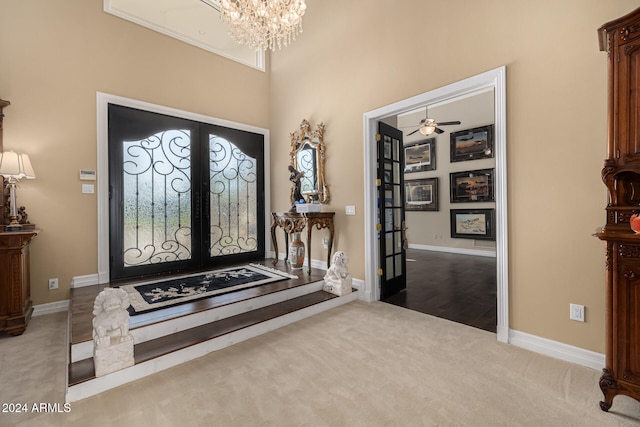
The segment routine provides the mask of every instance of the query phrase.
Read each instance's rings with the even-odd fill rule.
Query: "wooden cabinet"
[[[635,210],[640,211],[640,8],[627,15],[604,25],[598,30],[601,50],[606,51],[608,58],[608,155],[602,170],[602,177],[608,191],[606,225],[598,235],[606,244],[607,325],[606,366],[600,379],[600,386],[605,398],[599,403],[603,411],[609,410],[616,395],[620,394],[630,396],[640,401],[640,234],[635,234],[630,228],[630,219]]]
[[[30,296],[30,275],[29,242],[37,234],[37,230],[27,230],[16,232],[0,232],[0,331],[5,331],[12,335],[20,335],[25,331],[33,311],[32,302]]]

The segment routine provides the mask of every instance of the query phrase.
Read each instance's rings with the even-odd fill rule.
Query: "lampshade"
[[[0,154],[0,175],[8,178],[12,177],[16,179],[26,178],[29,179],[35,179],[36,175],[31,164],[29,156],[25,154],[21,155],[12,151],[8,151]]]
[[[25,154],[23,154],[18,157],[21,159],[22,163],[22,170],[25,178],[30,179],[35,179],[36,175],[31,163],[29,155]]]

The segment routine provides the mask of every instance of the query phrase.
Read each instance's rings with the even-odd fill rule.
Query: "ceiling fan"
[[[429,135],[435,132],[438,134],[445,132],[437,126],[458,125],[462,123],[459,121],[436,122],[436,120],[428,117],[428,109],[426,109],[426,117],[420,121],[418,128],[407,134],[409,136],[419,131],[424,135]]]

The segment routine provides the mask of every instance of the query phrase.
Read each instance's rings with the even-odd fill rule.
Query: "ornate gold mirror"
[[[300,191],[307,203],[328,203],[330,198],[329,190],[325,180],[325,173],[324,169],[325,157],[325,145],[323,140],[324,124],[322,123],[318,124],[315,130],[311,130],[310,124],[305,118],[301,123],[298,131],[290,134],[291,140],[291,150],[290,154],[291,166],[299,172],[304,174],[300,181]],[[291,196],[291,202],[294,203],[294,190],[292,187]]]

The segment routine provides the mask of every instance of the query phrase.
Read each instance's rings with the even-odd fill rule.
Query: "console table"
[[[311,244],[312,230],[314,227],[319,230],[328,228],[330,233],[327,255],[327,269],[330,265],[330,260],[334,234],[334,220],[335,212],[321,212],[307,213],[285,212],[272,212],[271,234],[272,240],[276,255],[272,265],[276,265],[278,261],[278,248],[276,236],[276,230],[278,226],[283,229],[285,233],[285,265],[288,259],[289,247],[289,233],[302,232],[306,227],[307,233],[307,242],[306,247],[308,263],[308,273],[311,274]]]
[[[5,331],[11,335],[20,335],[25,331],[33,312],[32,302],[30,296],[30,268],[29,243],[34,236],[39,233],[37,229],[7,232],[0,232],[0,331]]]

